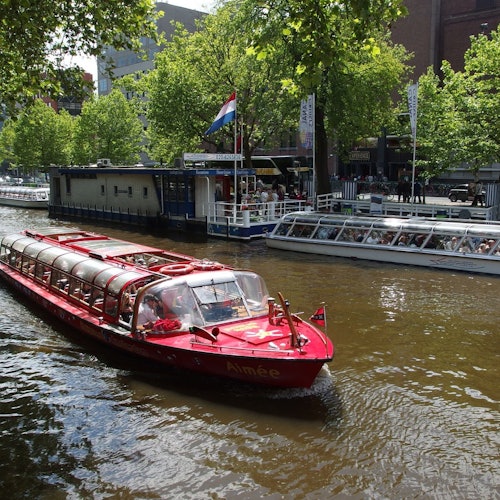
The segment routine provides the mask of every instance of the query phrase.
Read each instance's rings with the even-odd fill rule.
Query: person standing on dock
[[[479,202],[482,206],[484,206],[483,191],[483,187],[482,183],[479,179],[475,184],[474,191],[474,198],[472,204],[472,206],[477,206]]]
[[[421,196],[421,186],[420,182],[416,181],[414,184],[413,191],[414,196],[413,201],[415,204],[417,201],[417,197],[418,199],[418,203],[422,203]]]

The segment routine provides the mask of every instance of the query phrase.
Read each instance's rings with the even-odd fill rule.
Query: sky
[[[164,0],[165,2],[170,4],[204,12],[208,12],[214,4],[214,0]]]
[[[215,0],[162,0],[166,3],[173,5],[187,8],[204,12],[209,12],[211,8],[215,5]],[[97,66],[95,58],[76,57],[75,62],[83,67],[85,71],[90,72],[93,76],[94,82],[98,81],[97,80]]]

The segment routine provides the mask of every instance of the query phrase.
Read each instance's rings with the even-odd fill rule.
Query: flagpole
[[[238,163],[236,158],[237,150],[237,130],[238,126],[237,103],[237,94],[235,91],[235,109],[234,132],[234,190],[233,188],[234,193],[233,216],[233,220],[236,221],[237,203],[237,163]]]
[[[324,331],[326,335],[328,330],[327,323],[327,318],[326,307],[326,303],[323,302],[324,318],[325,323],[324,330]]]
[[[313,177],[313,190],[312,197],[313,207],[316,208],[316,194],[317,190],[316,185],[316,160],[315,141],[316,137],[315,108],[315,92],[312,95],[312,155]]]

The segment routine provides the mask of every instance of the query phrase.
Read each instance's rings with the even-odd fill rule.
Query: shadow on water
[[[109,346],[94,339],[86,337],[15,291],[8,291],[27,309],[55,331],[76,346],[78,351],[117,371],[116,379],[128,389],[133,391],[132,386],[138,382],[146,385],[161,394],[174,394],[179,398],[194,399],[214,405],[274,416],[303,421],[319,421],[331,428],[337,428],[342,418],[342,403],[328,366],[324,366],[313,384],[310,388],[276,388],[251,384],[162,365],[116,350]]]

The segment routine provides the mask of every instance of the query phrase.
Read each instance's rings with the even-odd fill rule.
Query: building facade
[[[414,56],[412,63],[415,67],[414,74],[414,80],[426,72],[429,66],[433,68],[435,73],[439,73],[442,61],[447,60],[455,71],[463,71],[464,63],[464,54],[470,46],[470,37],[483,33],[487,34],[498,27],[500,20],[500,0],[405,0],[404,2],[409,12],[408,16],[395,22],[391,28],[393,41],[406,47],[408,51],[413,52]]]
[[[106,95],[112,90],[112,81],[106,67],[105,60],[112,58],[114,62],[115,68],[113,71],[114,78],[119,78],[129,74],[144,73],[154,68],[154,55],[162,49],[150,39],[144,38],[142,41],[143,48],[147,55],[147,59],[143,60],[141,56],[130,50],[122,50],[118,51],[110,47],[104,52],[104,58],[98,61],[98,92],[99,96]],[[165,13],[157,22],[158,33],[163,33],[167,41],[174,33],[173,21],[182,23],[187,30],[193,32],[196,28],[196,21],[203,18],[206,14],[198,11],[176,6],[161,2],[156,2],[156,10]]]

